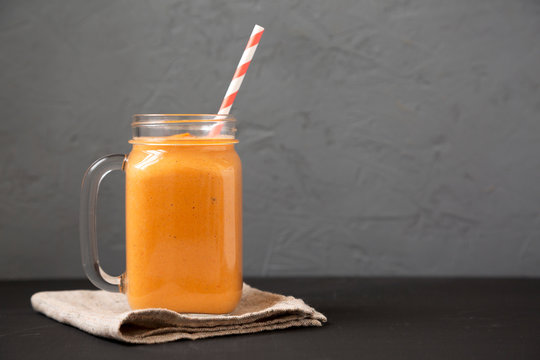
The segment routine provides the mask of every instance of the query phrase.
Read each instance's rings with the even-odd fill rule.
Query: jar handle
[[[113,154],[101,158],[95,161],[87,170],[83,178],[81,189],[79,224],[82,262],[85,273],[89,280],[97,287],[103,290],[114,292],[123,292],[123,281],[124,275],[118,276],[112,276],[106,273],[101,267],[99,262],[96,226],[96,213],[99,187],[102,180],[106,175],[115,170],[123,170],[127,157],[123,154]]]

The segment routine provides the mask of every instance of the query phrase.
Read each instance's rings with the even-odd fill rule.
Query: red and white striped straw
[[[221,115],[225,115],[229,114],[231,108],[253,57],[265,28],[258,25],[255,25],[248,42],[237,67],[218,112]],[[223,124],[221,123],[211,129],[210,135],[214,136],[220,133]]]

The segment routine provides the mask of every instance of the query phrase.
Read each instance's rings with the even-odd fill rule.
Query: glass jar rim
[[[235,138],[236,129],[235,125],[236,121],[233,117],[227,114],[137,114],[132,116],[134,120],[131,124],[133,138],[131,143],[141,143],[158,142],[164,144],[186,144],[199,143],[203,144],[214,143],[235,143],[239,142]]]
[[[234,117],[228,114],[136,114],[132,116],[133,119],[132,126],[151,124],[183,123],[212,122],[235,122],[236,120]]]

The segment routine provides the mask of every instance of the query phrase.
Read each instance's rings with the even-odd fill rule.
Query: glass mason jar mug
[[[240,300],[242,289],[242,233],[241,162],[235,150],[235,119],[227,115],[187,115],[148,114],[134,115],[132,149],[129,155],[108,155],[91,164],[84,177],[81,190],[80,234],[83,268],[91,282],[103,290],[126,293],[130,305],[133,309],[150,308],[166,308],[177,312],[200,313],[227,313],[233,310]],[[104,176],[114,170],[123,170],[126,178],[126,273],[117,277],[109,275],[99,266],[96,230],[96,210],[99,185]],[[220,134],[215,137],[216,128]]]

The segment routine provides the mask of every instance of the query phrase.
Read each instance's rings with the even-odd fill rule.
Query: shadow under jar
[[[227,115],[187,115],[148,114],[134,115],[132,149],[129,155],[110,155],[95,162],[88,170],[83,181],[81,197],[81,242],[84,268],[89,279],[97,286],[105,290],[125,292],[132,309],[153,308],[166,308],[177,312],[218,314],[231,312],[239,302],[242,290],[242,212],[241,163],[234,147],[236,143],[234,119]],[[126,273],[119,277],[110,276],[101,269],[97,255],[97,241],[95,227],[95,211],[99,181],[112,170],[123,170],[126,175]],[[220,135],[213,135],[217,126],[220,130]]]

